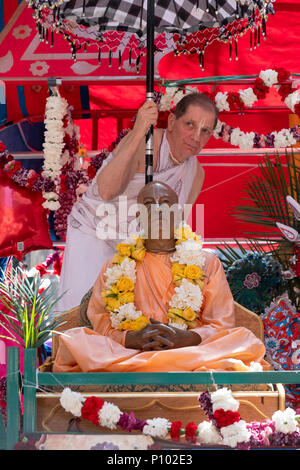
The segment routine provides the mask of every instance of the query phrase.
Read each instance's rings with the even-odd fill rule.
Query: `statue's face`
[[[215,122],[215,114],[212,110],[208,110],[196,105],[189,105],[184,115],[177,119],[173,113],[169,114],[168,127],[168,140],[172,152],[177,161],[183,163],[188,158],[199,154],[202,149],[207,143],[213,133]]]
[[[174,232],[179,223],[182,219],[182,212],[179,207],[177,194],[168,185],[158,182],[150,182],[139,193],[137,201],[141,206],[140,215],[140,223],[145,232],[147,238],[163,240],[162,239],[168,240],[174,239]]]

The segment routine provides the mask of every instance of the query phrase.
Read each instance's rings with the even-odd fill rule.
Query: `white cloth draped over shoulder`
[[[96,174],[91,184],[81,198],[73,207],[68,219],[68,225],[65,250],[59,286],[59,294],[65,293],[58,303],[55,309],[56,314],[66,311],[80,304],[81,299],[94,284],[104,263],[114,254],[116,245],[124,240],[130,235],[128,228],[131,223],[135,224],[136,217],[133,205],[137,204],[137,196],[140,190],[145,184],[145,174],[136,172],[123,194],[109,201],[104,201],[99,195],[97,183],[97,177],[103,169],[115,156],[111,153]],[[160,181],[169,185],[178,194],[179,204],[183,207],[187,202],[197,165],[197,157],[190,157],[182,164],[175,166],[170,157],[170,150],[165,131],[159,150],[157,166],[153,174],[153,181]],[[116,232],[116,238],[100,239],[97,235],[97,226],[101,225],[101,220],[107,224],[108,217],[103,208],[108,206],[113,207],[116,215],[114,225],[110,228]]]

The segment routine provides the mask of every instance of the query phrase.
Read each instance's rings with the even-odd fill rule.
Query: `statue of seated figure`
[[[201,240],[186,224],[177,225],[181,210],[171,210],[168,222],[162,215],[161,207],[179,207],[176,193],[168,185],[158,182],[151,182],[142,188],[138,196],[138,202],[143,210],[139,215],[140,226],[148,233],[143,237],[133,237],[117,246],[115,256],[104,264],[94,285],[87,311],[87,316],[93,328],[80,327],[65,331],[59,338],[59,344],[52,372],[157,372],[222,370],[227,371],[248,371],[252,363],[259,363],[264,370],[269,369],[269,364],[264,360],[265,348],[261,340],[246,328],[234,326],[234,301],[221,262],[216,254],[203,250]]]

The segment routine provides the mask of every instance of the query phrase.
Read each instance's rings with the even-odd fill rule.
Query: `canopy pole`
[[[147,0],[147,61],[146,84],[146,101],[153,101],[154,97],[154,0]],[[153,126],[151,126],[146,136],[146,144],[145,179],[145,184],[153,180]]]

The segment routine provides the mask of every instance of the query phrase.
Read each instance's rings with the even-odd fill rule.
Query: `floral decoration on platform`
[[[268,446],[290,446],[295,447],[300,445],[300,431],[298,423],[300,418],[292,408],[287,408],[283,411],[278,410],[273,414],[272,419],[261,422],[255,421],[247,424],[241,417],[239,411],[239,403],[233,396],[231,390],[224,387],[212,393],[205,391],[199,396],[199,403],[209,420],[197,424],[191,421],[184,427],[181,421],[170,421],[165,418],[157,417],[152,419],[142,420],[136,418],[133,412],[127,413],[123,412],[115,405],[97,396],[90,396],[86,398],[78,392],[74,392],[69,388],[64,388],[60,398],[60,405],[68,412],[79,418],[86,419],[98,426],[114,430],[118,427],[129,432],[137,430],[156,439],[170,439],[177,442],[184,437],[187,442],[199,446],[203,445],[226,446],[231,448],[244,449],[256,448]]]
[[[184,224],[177,229],[175,234],[176,240],[176,251],[171,258],[172,264],[172,275],[175,288],[175,292],[169,303],[168,316],[169,324],[182,329],[192,328],[196,326],[203,300],[202,291],[204,275],[202,268],[205,260],[200,237],[193,232],[190,227]],[[111,322],[113,327],[122,330],[139,330],[143,328],[149,323],[149,319],[144,316],[142,312],[137,310],[134,304],[134,290],[136,279],[136,262],[142,262],[146,253],[144,239],[140,236],[131,237],[123,243],[119,243],[116,248],[117,252],[113,258],[113,266],[107,268],[105,272],[106,282],[106,288],[102,293],[106,308],[110,313]]]
[[[300,115],[300,91],[294,88],[292,82],[288,82],[291,73],[282,68],[276,68],[261,71],[253,86],[246,89],[242,89],[237,92],[216,92],[207,95],[213,100],[220,111],[242,110],[248,107],[252,107],[255,102],[265,98],[271,87],[275,87],[280,95],[282,100],[293,113]],[[266,135],[262,135],[255,132],[244,132],[238,128],[234,128],[218,120],[216,128],[213,135],[216,139],[220,138],[224,141],[229,143],[242,149],[261,148],[281,148],[290,147],[300,141],[300,126],[296,126],[290,129],[283,129],[279,132],[275,131]],[[166,87],[166,93],[161,97],[160,104],[160,111],[159,126],[164,127],[168,113],[180,100],[185,95],[199,90],[195,87],[188,87],[184,91],[174,87]]]

